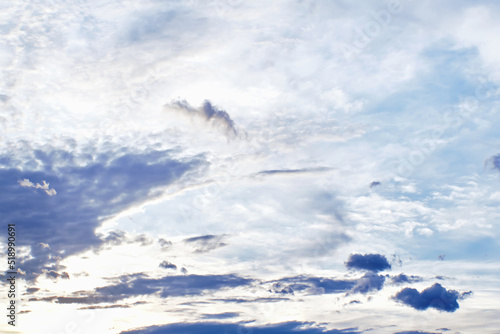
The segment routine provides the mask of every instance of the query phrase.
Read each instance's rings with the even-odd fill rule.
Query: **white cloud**
[[[49,196],[53,196],[57,194],[56,190],[52,188],[49,188],[49,184],[44,180],[42,180],[42,184],[38,183],[34,184],[28,179],[24,179],[17,182],[23,187],[33,188],[37,189],[41,189],[45,191]]]

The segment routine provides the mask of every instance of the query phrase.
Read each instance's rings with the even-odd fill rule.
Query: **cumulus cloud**
[[[360,254],[350,254],[348,261],[344,264],[346,264],[347,268],[352,269],[363,270],[367,270],[376,272],[392,268],[385,256],[378,254],[368,254],[364,255]]]
[[[192,107],[187,101],[184,100],[174,101],[164,107],[166,111],[177,111],[193,119],[203,120],[206,124],[215,128],[219,128],[230,138],[238,135],[238,132],[233,121],[227,112],[215,106],[209,101],[205,100],[201,106],[197,108]]]
[[[383,286],[385,281],[385,277],[383,276],[372,273],[366,273],[365,275],[357,280],[356,285],[352,288],[351,292],[356,293],[361,293],[365,294],[371,291],[376,291],[381,290]]]
[[[406,288],[397,293],[393,298],[395,300],[418,310],[425,310],[429,308],[433,308],[439,310],[439,311],[452,312],[456,311],[459,307],[458,300],[464,296],[454,290],[448,290],[443,287],[439,283],[435,283],[434,285],[420,292],[418,290],[411,288]]]

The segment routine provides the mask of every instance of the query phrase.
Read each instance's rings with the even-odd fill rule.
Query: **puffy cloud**
[[[411,288],[406,288],[397,293],[393,298],[393,299],[418,310],[425,310],[429,308],[434,308],[440,311],[453,312],[459,308],[458,300],[463,297],[455,290],[448,290],[443,287],[439,283],[435,283],[434,285],[420,292],[418,290]]]
[[[387,258],[385,256],[378,254],[368,254],[364,255],[360,254],[351,254],[346,264],[347,268],[352,269],[365,270],[374,271],[376,272],[391,268],[391,266],[388,262]]]
[[[57,193],[54,188],[49,188],[49,183],[48,183],[44,180],[42,180],[42,184],[38,183],[34,184],[28,179],[24,179],[20,181],[17,182],[23,187],[29,187],[37,189],[41,189],[45,191],[49,196],[53,196],[57,194]]]
[[[372,273],[366,273],[365,275],[357,280],[356,285],[350,290],[354,293],[367,293],[371,291],[376,291],[381,290],[383,286],[385,281],[385,277],[383,276]]]

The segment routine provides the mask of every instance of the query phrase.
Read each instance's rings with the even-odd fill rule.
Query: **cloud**
[[[70,279],[69,274],[67,272],[59,273],[53,270],[48,270],[50,271],[46,271],[45,274],[47,277],[51,277],[55,279],[59,278],[60,277],[64,279]]]
[[[415,331],[404,331],[400,332],[393,333],[395,334],[441,334],[436,332],[431,332]]]
[[[434,308],[440,311],[452,312],[456,311],[459,307],[457,300],[461,299],[461,295],[455,290],[447,290],[438,283],[435,283],[434,285],[420,292],[418,290],[411,288],[406,288],[397,293],[393,298],[393,299],[418,310],[425,310],[429,308]]]
[[[201,106],[197,108],[192,107],[187,101],[183,100],[174,101],[165,106],[165,110],[172,110],[177,111],[193,119],[198,119],[215,128],[219,128],[230,138],[237,136],[238,132],[233,121],[227,112],[214,106],[209,100],[205,100]]]
[[[184,242],[195,246],[195,253],[205,253],[210,251],[227,245],[226,243],[222,242],[226,235],[203,235],[205,236],[193,237],[185,239],[184,238]]]
[[[341,293],[349,291],[356,285],[356,281],[350,280],[335,279],[319,277],[314,277],[301,275],[299,276],[284,278],[277,281],[266,282],[268,283],[272,283],[269,289],[270,292],[281,294],[293,294],[297,292],[308,294],[322,294]]]
[[[41,189],[45,191],[49,196],[53,196],[57,194],[56,190],[52,188],[49,188],[49,183],[48,183],[44,180],[42,180],[42,184],[37,183],[37,184],[32,183],[29,179],[24,179],[20,181],[17,182],[23,187],[29,187],[37,189]]]
[[[422,278],[418,276],[413,276],[415,275],[408,276],[402,273],[399,273],[401,274],[391,277],[392,284],[396,284],[411,283],[418,282],[422,281]]]
[[[499,154],[492,157],[485,162],[485,165],[491,166],[492,169],[495,169],[500,170],[500,154]]]
[[[271,170],[267,170],[261,171],[257,174],[271,174],[275,175],[278,174],[296,174],[309,173],[324,172],[332,170],[332,168],[326,167],[310,167],[312,168],[292,169]]]
[[[160,278],[150,278],[142,274],[125,275],[119,278],[120,282],[116,284],[97,288],[93,291],[84,292],[80,291],[73,296],[47,297],[40,299],[33,298],[29,300],[36,301],[42,300],[49,301],[55,300],[56,303],[65,304],[88,304],[111,303],[132,297],[147,295],[158,295],[164,298],[182,296],[200,295],[214,290],[218,290],[250,285],[254,280],[237,276],[232,274],[224,275],[191,275],[167,276]]]
[[[364,255],[360,254],[351,254],[346,264],[347,268],[352,269],[356,269],[374,271],[376,272],[391,268],[391,266],[388,262],[386,257],[382,255],[376,254],[368,254]]]
[[[223,312],[225,313],[211,314],[203,314],[202,317],[204,319],[225,319],[234,318],[240,316],[240,313],[236,312]]]
[[[176,270],[177,268],[177,266],[176,265],[171,263],[167,261],[162,261],[164,262],[161,262],[159,266],[162,268],[168,269],[172,269]]]
[[[0,184],[3,190],[0,196],[0,209],[4,218],[11,223],[15,223],[20,235],[19,246],[30,246],[31,256],[21,260],[20,266],[27,274],[27,280],[33,280],[45,270],[59,271],[58,263],[62,258],[88,249],[93,247],[97,248],[105,242],[120,243],[124,237],[119,233],[111,234],[103,241],[94,232],[103,220],[133,206],[138,205],[161,195],[166,187],[177,181],[185,174],[201,165],[203,161],[200,157],[176,159],[173,152],[168,150],[143,153],[131,153],[126,149],[116,152],[97,152],[90,146],[86,162],[77,162],[83,156],[76,156],[69,152],[51,149],[33,151],[37,162],[34,168],[29,160],[25,162],[23,169],[5,167],[0,169]],[[49,190],[49,182],[58,189],[57,196],[43,196],[35,192],[27,192],[14,180],[21,180],[22,185],[32,187],[30,179],[45,180],[41,186],[45,190]],[[137,241],[147,243],[146,238]]]
[[[356,285],[350,290],[354,293],[362,293],[364,294],[376,290],[381,290],[384,284],[385,278],[384,276],[379,275],[372,273],[366,273],[364,276],[357,280]]]
[[[259,326],[250,326],[243,324],[224,324],[211,322],[187,323],[177,323],[160,326],[142,327],[144,328],[121,332],[121,334],[165,334],[169,333],[186,334],[239,333],[251,333],[253,332],[261,334],[297,334],[301,333],[306,334],[358,334],[362,333],[357,328],[337,329],[328,330],[319,326],[311,326],[315,324],[308,322],[289,322]]]

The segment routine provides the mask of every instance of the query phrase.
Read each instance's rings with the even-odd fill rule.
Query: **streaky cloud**
[[[159,325],[130,330],[121,332],[120,334],[168,334],[172,333],[181,334],[204,334],[237,333],[251,333],[253,332],[261,334],[318,334],[322,333],[327,334],[358,334],[363,333],[356,328],[337,329],[327,330],[321,326],[316,326],[312,327],[313,323],[309,322],[303,322],[294,321],[275,324],[271,324],[262,326],[249,326],[246,324],[227,324],[212,322],[184,323],[176,323],[165,325]]]

